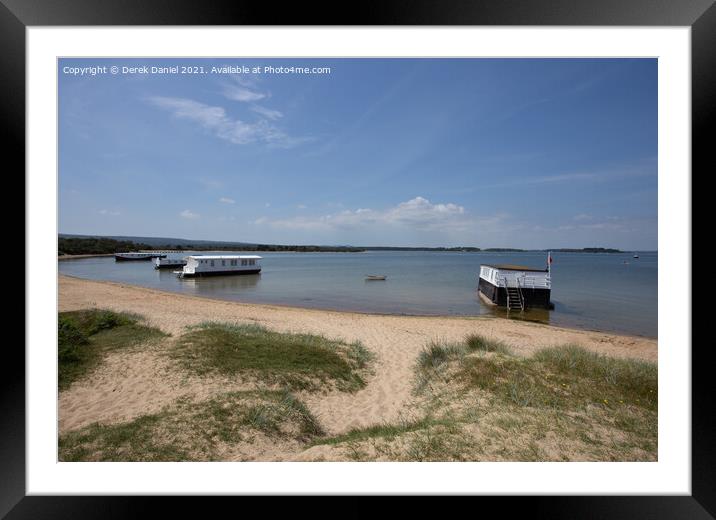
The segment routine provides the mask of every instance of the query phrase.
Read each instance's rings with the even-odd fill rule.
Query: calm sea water
[[[506,316],[506,311],[483,303],[476,292],[480,263],[509,263],[545,267],[546,253],[366,252],[362,253],[262,253],[262,273],[258,275],[226,276],[180,280],[171,270],[155,270],[151,262],[117,262],[110,257],[58,261],[60,273],[89,279],[115,281],[192,295],[245,302],[278,304],[316,308],[393,314],[470,316],[488,314]],[[632,259],[633,254],[553,253],[552,276],[552,300],[555,304],[554,311],[532,310],[517,318],[510,312],[510,319],[527,319],[556,325],[657,337],[657,289],[658,253],[640,253],[640,259]],[[365,281],[366,274],[387,274],[387,281]]]

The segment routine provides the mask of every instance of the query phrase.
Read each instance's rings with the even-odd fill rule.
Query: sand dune
[[[565,344],[577,344],[594,351],[615,356],[657,361],[657,340],[569,329],[490,317],[414,317],[375,315],[229,302],[175,294],[117,283],[90,281],[59,275],[59,311],[65,311],[96,307],[143,314],[151,325],[175,336],[180,335],[186,326],[206,321],[256,323],[278,331],[320,334],[329,338],[361,342],[376,355],[373,375],[368,379],[366,387],[356,393],[298,394],[329,433],[336,434],[358,427],[396,420],[410,415],[412,368],[421,349],[432,339],[458,340],[473,332],[504,341],[518,354],[527,355],[542,347]],[[161,350],[170,347],[171,337],[160,346],[112,354],[100,368],[86,380],[61,393],[59,407],[60,433],[98,421],[115,422],[153,412],[178,399],[202,400],[217,392],[243,388],[241,382],[216,379],[210,382],[178,372],[167,361]]]

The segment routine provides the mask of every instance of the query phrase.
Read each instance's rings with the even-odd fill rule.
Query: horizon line
[[[101,238],[138,238],[157,239],[178,240],[192,242],[207,242],[220,244],[239,245],[252,245],[277,246],[288,247],[292,246],[311,247],[334,247],[369,248],[434,249],[454,249],[467,248],[480,249],[481,251],[494,250],[515,250],[512,252],[521,252],[542,251],[547,252],[552,250],[557,251],[561,249],[613,249],[623,252],[658,252],[658,249],[621,249],[616,247],[602,246],[570,247],[532,248],[523,248],[510,246],[498,247],[482,247],[462,244],[454,246],[424,246],[372,245],[332,244],[320,244],[314,243],[300,244],[296,243],[292,244],[253,242],[187,238],[154,236],[128,235],[110,235],[58,232],[58,237],[61,235],[69,235],[78,237]]]

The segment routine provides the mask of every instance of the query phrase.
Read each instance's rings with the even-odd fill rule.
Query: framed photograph
[[[56,507],[84,511],[88,500],[131,510],[134,495],[371,494],[529,495],[562,518],[598,511],[604,515],[711,518],[715,510],[710,380],[691,345],[691,170],[707,164],[706,128],[711,126],[716,10],[710,1],[656,7],[637,0],[595,13],[585,1],[562,6],[546,1],[525,6],[416,3],[408,9],[391,2],[348,21],[328,11],[236,14],[236,7],[201,11],[187,1],[160,15],[148,5],[104,9],[4,2],[2,14],[5,125],[26,170],[26,367],[5,379],[2,461],[5,485],[0,511],[12,518],[51,514]],[[123,498],[71,498],[66,495],[129,495]]]

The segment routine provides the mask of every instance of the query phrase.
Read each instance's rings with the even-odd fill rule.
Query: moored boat
[[[551,255],[548,255],[548,268],[543,269],[511,264],[485,264],[480,266],[480,271],[478,289],[479,293],[492,304],[506,307],[511,310],[524,310],[531,307],[536,307],[552,309],[553,305],[550,300],[551,294],[551,274],[550,269]]]
[[[154,257],[153,262],[155,269],[171,268],[176,267],[183,267],[188,262],[182,258],[159,257]]]
[[[382,281],[387,279],[387,276],[385,275],[366,275],[366,280],[375,281]]]
[[[115,253],[114,256],[116,261],[131,261],[150,260],[153,258],[165,258],[167,255],[163,253],[155,252],[123,252],[121,253]]]
[[[186,278],[207,276],[226,275],[259,274],[261,270],[260,261],[262,257],[255,255],[193,255],[185,257],[186,263],[181,271],[175,271],[180,278]]]

